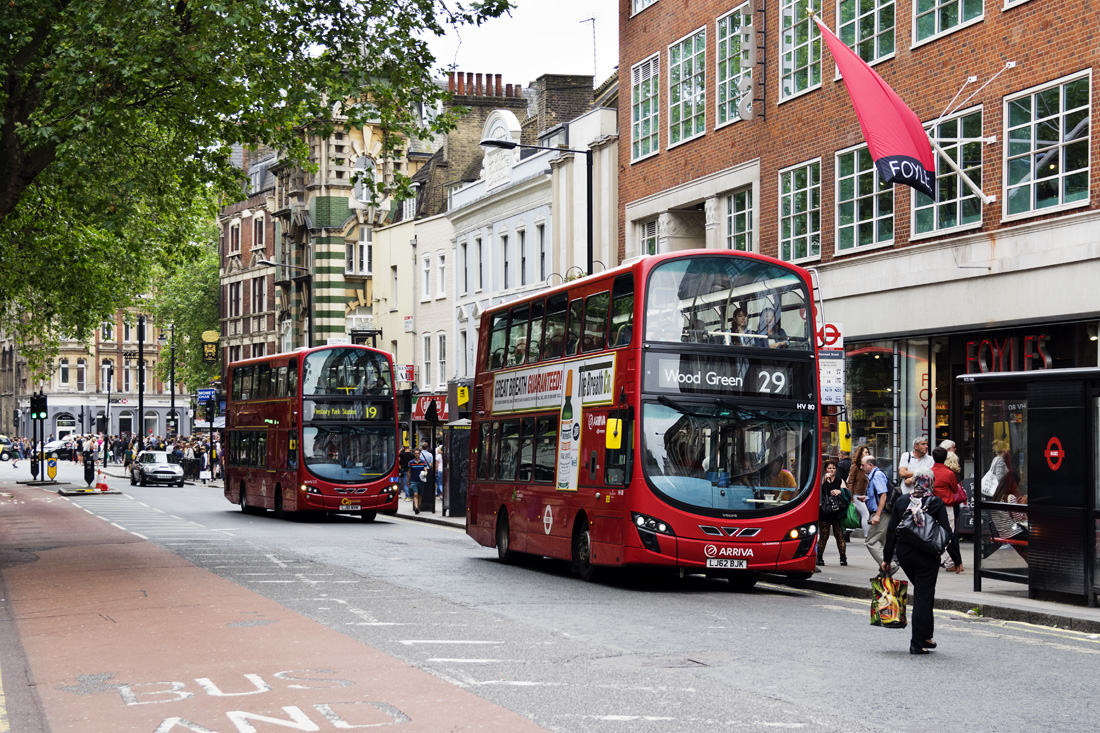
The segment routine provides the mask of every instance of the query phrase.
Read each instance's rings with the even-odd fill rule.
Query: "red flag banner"
[[[935,161],[927,134],[917,116],[871,67],[815,17],[824,39],[834,58],[848,91],[869,151],[883,181],[908,185],[935,200]]]

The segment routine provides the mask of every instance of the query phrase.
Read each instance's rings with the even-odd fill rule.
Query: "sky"
[[[595,17],[596,83],[600,83],[610,75],[618,64],[618,0],[513,0],[515,7],[512,11],[479,27],[463,27],[459,32],[429,41],[441,69],[454,63],[461,72],[502,74],[502,84],[522,84],[525,88],[541,74],[593,74],[593,26],[586,19]]]

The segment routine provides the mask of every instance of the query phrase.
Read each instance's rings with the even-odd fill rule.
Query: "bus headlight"
[[[303,484],[300,488],[300,490],[309,494],[314,495],[321,495],[321,491],[316,487]]]
[[[650,551],[660,553],[661,551],[658,535],[662,534],[675,537],[674,531],[666,522],[643,514],[632,512],[632,520],[635,525],[641,542],[644,548]]]
[[[813,548],[817,533],[818,528],[816,523],[810,523],[793,528],[786,533],[784,539],[789,540],[799,540],[799,543],[794,553],[795,558],[803,557],[809,553]]]

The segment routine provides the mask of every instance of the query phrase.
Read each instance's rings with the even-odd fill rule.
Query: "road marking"
[[[10,733],[10,728],[8,722],[8,715],[6,707],[6,700],[3,687],[2,674],[0,674],[0,733]]]
[[[411,646],[413,645],[426,644],[449,645],[465,644],[474,645],[500,645],[504,643],[503,641],[471,640],[397,640],[402,644]]]
[[[459,663],[480,664],[501,663],[505,660],[495,659],[479,659],[457,658],[430,658],[425,661],[440,663]]]

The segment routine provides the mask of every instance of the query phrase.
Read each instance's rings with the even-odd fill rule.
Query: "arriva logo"
[[[606,426],[606,416],[589,414],[587,418],[588,429],[592,429],[594,427],[602,427]]]
[[[704,547],[704,553],[707,558],[722,557],[740,557],[749,558],[754,557],[753,549],[741,547],[725,547],[719,548],[712,544],[709,544]]]

